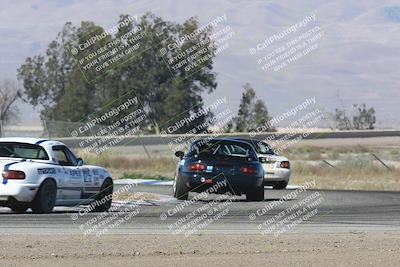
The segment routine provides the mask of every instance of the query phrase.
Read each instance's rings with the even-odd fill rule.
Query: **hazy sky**
[[[70,21],[76,25],[85,20],[93,21],[106,28],[114,26],[120,14],[140,15],[149,10],[167,20],[182,22],[192,16],[197,16],[202,24],[206,24],[210,19],[226,14],[227,20],[225,24],[230,26],[235,33],[229,43],[229,47],[215,59],[215,70],[218,74],[218,88],[212,95],[204,96],[209,103],[214,99],[226,96],[230,107],[236,110],[242,93],[242,85],[248,81],[252,84],[260,98],[264,100],[272,114],[276,115],[301,102],[306,98],[315,96],[319,105],[331,111],[336,107],[350,107],[354,103],[364,102],[375,107],[378,120],[384,124],[399,126],[400,100],[399,78],[400,74],[400,1],[325,1],[314,0],[308,1],[266,1],[212,0],[120,1],[90,0],[33,1],[0,0],[0,78],[15,78],[16,70],[23,62],[26,57],[43,54],[49,42],[53,41],[65,22]],[[318,42],[318,48],[279,71],[263,71],[257,63],[258,55],[267,55],[268,48],[253,56],[248,51],[272,35],[280,33],[288,27],[315,13],[314,26],[319,26],[324,33]],[[21,121],[31,124],[38,120],[38,111],[34,111],[26,105],[21,105]],[[286,41],[297,36],[293,33]]]

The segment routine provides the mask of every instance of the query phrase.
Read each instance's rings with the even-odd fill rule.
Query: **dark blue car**
[[[222,194],[228,192],[237,195],[246,194],[246,199],[250,201],[264,201],[264,189],[263,184],[264,170],[253,148],[247,142],[231,139],[204,139],[193,142],[187,152],[178,151],[174,154],[181,159],[177,166],[173,188],[175,197],[180,200],[187,200],[189,192],[195,192],[200,193],[211,188],[216,189],[212,192]]]

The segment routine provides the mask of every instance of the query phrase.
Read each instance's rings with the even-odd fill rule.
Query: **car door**
[[[82,171],[78,165],[78,162],[75,156],[69,150],[66,146],[61,145],[57,145],[52,147],[54,154],[63,170],[63,175],[59,187],[62,191],[63,200],[68,201],[72,201],[80,199],[83,188],[84,183],[83,179],[84,179]]]
[[[68,147],[64,146],[63,145],[63,149],[67,157],[72,165],[70,168],[73,167],[74,171],[77,170],[76,174],[79,175],[80,179],[79,179],[81,191],[79,196],[77,197],[80,199],[85,200],[91,198],[93,198],[97,193],[98,195],[99,187],[97,183],[96,185],[96,179],[94,171],[92,167],[88,166],[79,166],[78,161],[78,160],[74,154]],[[75,178],[71,181],[74,182]],[[77,182],[79,180],[77,179],[76,179]]]

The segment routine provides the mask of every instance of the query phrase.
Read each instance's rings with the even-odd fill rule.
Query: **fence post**
[[[44,119],[43,118],[42,123],[45,133],[47,132],[47,138],[50,139],[51,139],[50,133],[48,129],[46,120]]]
[[[335,169],[338,169],[336,167],[327,161],[326,160],[322,160],[322,162]]]
[[[382,161],[378,156],[373,153],[372,152],[373,157],[377,160],[385,167],[389,170],[391,170],[391,168]]]

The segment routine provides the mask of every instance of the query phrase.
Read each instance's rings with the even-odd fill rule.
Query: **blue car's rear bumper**
[[[240,194],[245,193],[255,188],[262,186],[263,182],[263,176],[247,176],[243,175],[227,176],[222,173],[218,175],[207,173],[198,173],[198,174],[187,172],[179,172],[180,177],[188,189],[193,192],[202,192],[213,186],[217,184],[219,185],[217,193],[222,193],[229,192],[240,195]],[[203,179],[211,179],[213,183],[205,183]],[[226,186],[220,186],[225,179],[226,181]]]

